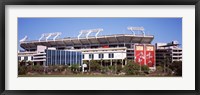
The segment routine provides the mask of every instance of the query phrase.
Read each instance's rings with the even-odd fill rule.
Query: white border
[[[107,6],[76,6],[78,5],[54,6],[45,5],[41,6],[37,5],[38,6],[22,5],[6,5],[6,11],[5,17],[6,25],[5,29],[6,39],[5,50],[6,48],[6,61],[5,65],[6,67],[6,74],[5,81],[6,79],[5,88],[7,90],[89,90],[136,90],[195,90],[195,5],[188,5],[158,6],[153,5],[149,6],[136,6],[131,5],[127,6],[121,5],[122,6],[117,5]],[[166,77],[130,77],[122,78],[124,77],[116,78],[99,78],[91,77],[93,78],[79,77],[59,77],[53,78],[55,77],[25,78],[17,78],[17,45],[17,17],[183,17],[183,23],[182,25],[183,29],[182,33],[183,41],[183,77],[178,78]]]

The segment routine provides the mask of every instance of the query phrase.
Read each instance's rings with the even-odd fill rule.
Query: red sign
[[[144,56],[145,58],[144,45],[135,45],[135,52],[134,50],[135,57],[135,61],[140,64],[143,65],[144,65],[145,61],[144,63],[145,59]]]
[[[109,46],[107,45],[105,45],[101,47],[105,48],[109,48]]]
[[[155,53],[154,46],[152,45],[146,45],[146,59],[145,57],[146,61],[146,65],[148,65],[150,67],[154,67],[155,61]]]

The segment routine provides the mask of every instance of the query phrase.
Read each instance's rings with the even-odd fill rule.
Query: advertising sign
[[[150,66],[148,67],[153,67],[155,63],[155,53],[154,46],[152,45],[146,45],[146,65]]]
[[[135,45],[135,53],[134,51],[135,57],[135,61],[140,64],[143,65],[144,65],[145,62],[143,61],[145,61],[144,56],[145,58],[144,45]]]

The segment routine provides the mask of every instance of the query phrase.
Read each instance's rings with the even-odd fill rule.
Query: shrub
[[[135,63],[127,63],[123,69],[124,72],[128,75],[138,75],[139,74],[140,66],[139,64]]]
[[[182,76],[182,62],[173,62],[169,67],[173,72],[174,70],[175,75],[180,76]]]
[[[108,66],[108,68],[110,72],[114,72],[115,71],[115,67],[113,66]]]
[[[117,73],[121,72],[122,70],[122,66],[121,65],[117,65]]]
[[[71,71],[74,73],[76,73],[80,71],[79,64],[72,64],[71,67]]]
[[[101,67],[101,65],[96,61],[92,60],[90,63],[90,64],[91,71],[100,71]]]
[[[86,60],[83,60],[84,65],[85,64],[86,64],[90,63]]]
[[[27,72],[27,67],[25,66],[18,66],[18,74],[21,75],[25,75]]]
[[[101,72],[104,73],[108,72],[109,70],[109,68],[107,67],[101,66]]]
[[[156,69],[157,72],[163,72],[163,68],[161,66],[157,66]]]
[[[145,73],[149,73],[149,67],[147,65],[143,65],[142,67],[141,65],[141,70]]]
[[[43,71],[43,67],[39,65],[34,65],[32,69],[34,69],[32,70],[39,73]]]

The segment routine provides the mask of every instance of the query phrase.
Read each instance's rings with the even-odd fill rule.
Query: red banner
[[[144,45],[135,45],[135,52],[134,50],[135,60],[136,62],[142,65],[144,65],[145,62],[143,61],[145,61],[144,56],[145,58]]]
[[[154,67],[155,61],[155,50],[153,45],[146,45],[146,59],[145,57],[146,61],[146,65],[148,65],[150,67]]]

